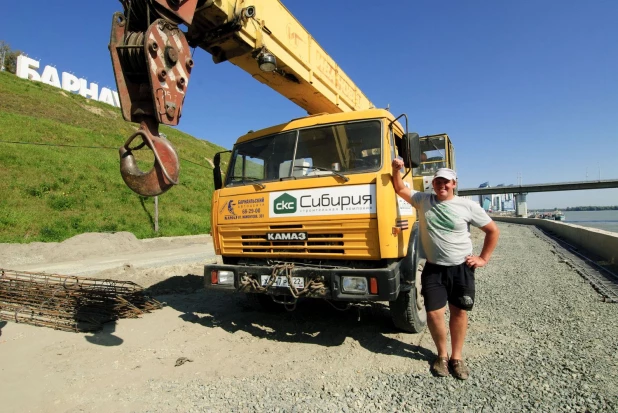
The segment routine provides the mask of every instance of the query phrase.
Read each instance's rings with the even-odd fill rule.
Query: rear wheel
[[[409,290],[400,292],[396,300],[389,302],[392,320],[395,326],[400,330],[411,333],[420,333],[427,323],[427,317],[423,297],[421,294],[421,275],[425,265],[425,260],[419,258],[418,237],[418,223],[415,223],[411,233],[408,252],[400,268],[401,274],[401,285],[406,286],[413,282],[413,286]]]

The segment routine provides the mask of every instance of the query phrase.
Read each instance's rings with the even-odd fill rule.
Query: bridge
[[[526,194],[533,192],[568,191],[575,190],[598,189],[618,188],[618,179],[613,179],[609,180],[583,181],[556,183],[516,185],[494,187],[474,188],[458,189],[457,194],[463,196],[497,194],[515,194],[516,216],[527,217]]]

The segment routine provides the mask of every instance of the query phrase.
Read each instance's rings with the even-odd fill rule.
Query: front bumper
[[[337,301],[392,301],[396,299],[400,288],[399,261],[386,268],[366,269],[346,269],[302,267],[293,267],[290,271],[290,275],[294,277],[304,277],[306,287],[310,280],[318,280],[324,285],[324,289],[304,293],[303,297],[324,298]],[[267,266],[246,266],[213,264],[204,266],[204,284],[206,289],[233,290],[251,293],[260,293],[281,296],[293,295],[288,287],[277,287],[273,286],[264,291],[255,288],[243,282],[243,277],[250,277],[259,282],[261,275],[269,275],[273,273],[273,267]],[[366,277],[369,285],[369,278],[377,278],[377,294],[363,293],[348,293],[341,290],[343,276]],[[212,270],[229,271],[234,273],[234,285],[212,284],[211,275]]]

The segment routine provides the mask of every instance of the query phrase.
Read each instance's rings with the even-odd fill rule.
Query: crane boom
[[[137,122],[142,114],[158,114],[159,122],[174,125],[178,123],[193,63],[190,54],[190,47],[199,47],[210,53],[215,63],[229,61],[300,106],[310,114],[346,112],[374,108],[370,101],[279,0],[134,0],[121,0],[124,6],[124,14],[115,14],[110,49],[125,119]],[[153,92],[151,102],[145,101],[144,92],[145,86]],[[187,25],[186,34],[178,29],[179,24]],[[272,64],[263,66],[263,62]]]
[[[222,0],[195,12],[187,34],[189,43],[200,47],[212,54],[213,60],[217,63],[227,60],[241,68],[257,80],[267,85],[306,110],[309,114],[324,113],[334,113],[368,109],[373,107],[370,101],[279,0],[258,0],[246,1]],[[277,69],[269,73],[262,71],[256,61],[265,53],[270,53],[276,58]],[[209,29],[207,24],[222,18],[234,28],[228,33],[217,33],[217,26]],[[246,3],[251,5],[243,8]]]
[[[210,53],[215,63],[229,61],[306,110],[308,114],[349,112],[374,108],[369,100],[279,0],[120,0],[124,9],[123,13],[114,13],[109,47],[123,115],[126,121],[141,123],[138,132],[130,137],[120,150],[122,178],[130,188],[141,195],[154,196],[162,193],[177,183],[179,166],[174,148],[158,134],[158,124],[175,125],[179,123],[192,69],[194,65],[191,48],[199,47]],[[154,152],[155,164],[149,173],[138,170],[132,151],[145,145]],[[144,143],[131,149],[130,144],[138,136]],[[186,32],[180,29],[180,25],[186,26]]]

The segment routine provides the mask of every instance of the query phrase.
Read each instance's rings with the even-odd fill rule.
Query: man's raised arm
[[[412,192],[410,188],[406,187],[402,179],[400,171],[404,166],[403,160],[395,158],[392,163],[392,179],[394,188],[396,193],[405,200],[409,203],[411,203]]]

